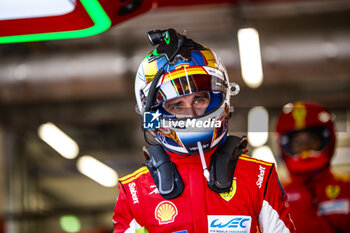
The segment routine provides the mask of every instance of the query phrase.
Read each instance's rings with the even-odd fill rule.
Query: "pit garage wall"
[[[5,155],[4,148],[4,142],[3,144],[4,136],[3,130],[0,126],[0,213],[5,213],[5,206],[6,202],[5,198],[6,194],[6,187],[5,182],[6,180],[4,172],[5,171],[4,160]],[[4,229],[5,225],[3,215],[1,214],[0,217],[0,233],[4,233],[5,232]]]

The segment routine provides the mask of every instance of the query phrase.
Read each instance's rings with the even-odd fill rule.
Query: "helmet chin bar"
[[[284,160],[285,158],[286,165],[291,173],[292,174],[303,174],[313,172],[317,172],[326,168],[330,166],[330,157],[328,153],[324,151],[320,153],[318,157],[303,159],[294,159],[285,155],[284,156]]]
[[[167,118],[167,119],[162,118],[162,122],[165,128],[161,127],[162,128],[155,133],[152,133],[153,137],[168,150],[172,152],[188,155],[195,154],[199,154],[198,148],[197,141],[201,139],[201,146],[204,152],[206,152],[211,149],[215,146],[219,144],[222,139],[224,139],[227,132],[227,104],[226,100],[222,100],[219,106],[209,112],[197,117],[178,119]],[[163,135],[168,135],[173,131],[181,140],[181,145],[172,145],[162,140]],[[197,124],[188,122],[198,122],[203,122],[208,123],[206,127],[198,128]],[[216,127],[220,127],[221,133],[217,134],[214,141],[212,138],[214,134],[214,128],[218,128]],[[206,139],[203,138],[203,133],[208,136],[205,136]],[[198,136],[202,138],[197,140],[196,140]],[[217,122],[220,126],[216,125]]]

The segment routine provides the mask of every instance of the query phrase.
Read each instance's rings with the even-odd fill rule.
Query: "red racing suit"
[[[141,168],[132,174],[120,179],[118,184],[119,192],[113,216],[114,233],[129,232],[200,233],[249,233],[266,232],[273,233],[296,232],[290,217],[288,203],[281,187],[273,164],[257,160],[244,155],[240,156],[237,162],[231,191],[220,195],[210,189],[204,176],[199,155],[191,155],[186,157],[171,153],[169,158],[175,163],[184,183],[184,189],[181,195],[174,199],[166,200],[160,195],[150,173],[146,167]],[[205,155],[207,166],[210,161],[211,152],[207,152]]]
[[[290,205],[291,215],[295,224],[298,233],[320,232],[325,233],[341,233],[350,232],[350,182],[342,178],[333,176],[329,170],[327,169],[316,175],[314,174],[310,175],[304,174],[292,176],[292,182],[285,187]]]

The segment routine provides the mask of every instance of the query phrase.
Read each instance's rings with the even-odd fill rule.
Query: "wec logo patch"
[[[209,233],[248,233],[250,232],[251,222],[251,218],[250,216],[228,215],[209,215],[208,218],[208,227]]]
[[[319,204],[317,213],[319,216],[323,216],[333,214],[349,214],[350,212],[350,205],[349,200],[345,199],[340,199],[338,200],[333,200],[325,201]]]

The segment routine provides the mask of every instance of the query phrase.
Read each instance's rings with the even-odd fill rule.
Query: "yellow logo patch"
[[[232,199],[236,192],[237,187],[236,186],[236,180],[234,177],[232,184],[232,185],[229,192],[221,193],[219,193],[222,198],[226,201],[230,201]]]
[[[296,102],[293,109],[292,115],[295,121],[295,126],[297,130],[302,129],[305,127],[305,119],[307,112],[306,108],[305,107],[302,103]]]
[[[328,185],[325,190],[325,192],[328,198],[332,199],[336,198],[339,194],[340,191],[340,187],[337,185]]]
[[[174,222],[176,215],[177,217],[178,211],[176,207],[172,202],[168,201],[164,201],[160,203],[159,203],[156,208],[155,211],[155,217],[159,222],[159,224],[167,224],[173,222]]]

